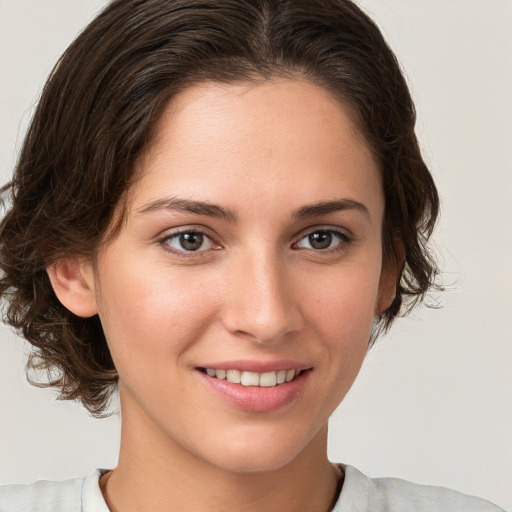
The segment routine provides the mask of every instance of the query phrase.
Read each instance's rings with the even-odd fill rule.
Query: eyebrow
[[[238,218],[236,211],[207,202],[170,197],[153,201],[137,210],[137,214],[142,214],[163,209],[185,212],[219,218],[232,222],[236,222]],[[349,211],[351,210],[359,212],[370,218],[370,214],[368,208],[362,203],[358,201],[350,199],[338,199],[340,200],[325,201],[303,206],[293,212],[292,217],[301,220],[303,220],[340,211]]]
[[[191,213],[199,215],[203,215],[227,220],[235,223],[238,217],[233,210],[221,207],[217,205],[201,201],[189,200],[172,197],[170,198],[165,198],[154,201],[144,206],[137,210],[137,213],[142,214],[158,210],[165,209]]]
[[[304,206],[300,208],[293,213],[293,217],[302,220],[308,219],[314,217],[342,211],[352,210],[363,214],[370,219],[370,213],[368,208],[362,203],[358,201],[350,199],[338,199],[340,200],[326,201]]]

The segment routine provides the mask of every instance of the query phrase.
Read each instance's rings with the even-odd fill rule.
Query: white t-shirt
[[[353,467],[341,465],[345,472],[345,479],[340,496],[332,512],[505,512],[504,510],[482,499],[470,496],[445,488],[415,484],[401,479],[389,478],[371,479]],[[94,470],[86,478],[68,480],[60,482],[40,481],[30,485],[11,485],[0,487],[0,512],[109,512],[99,486],[99,477],[107,470]]]

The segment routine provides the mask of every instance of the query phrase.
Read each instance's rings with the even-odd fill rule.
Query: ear
[[[74,259],[61,260],[47,267],[47,272],[54,291],[58,299],[66,308],[77,316],[86,318],[97,314],[97,309],[94,282],[94,275],[91,263],[81,259],[73,258]]]
[[[383,257],[383,263],[380,276],[378,290],[378,298],[375,309],[375,316],[379,316],[386,312],[393,302],[396,294],[396,287],[401,275],[402,270],[405,260],[405,249],[402,240],[396,239],[393,242],[393,249],[392,254]]]

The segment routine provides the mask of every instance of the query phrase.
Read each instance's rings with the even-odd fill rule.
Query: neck
[[[100,483],[108,506],[112,512],[133,512],[141,510],[156,512],[209,510],[213,512],[229,510],[248,512],[267,510],[279,510],[283,512],[303,512],[306,502],[310,510],[329,512],[334,504],[336,491],[340,478],[339,469],[331,465],[327,458],[327,426],[323,427],[305,448],[291,461],[281,467],[270,470],[235,472],[221,468],[197,457],[171,440],[155,427],[141,426],[136,418],[123,415],[121,445],[118,468],[103,477]]]

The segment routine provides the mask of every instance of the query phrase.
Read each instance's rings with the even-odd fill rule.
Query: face
[[[140,164],[138,177],[128,194],[128,218],[118,237],[102,249],[90,278],[95,302],[120,379],[123,419],[137,435],[157,439],[166,446],[230,471],[250,471],[278,469],[308,451],[308,447],[325,438],[328,418],[352,385],[365,356],[373,318],[390,302],[389,280],[382,268],[381,232],[384,204],[379,168],[345,108],[322,89],[304,81],[278,80],[256,85],[226,85],[207,83],[191,87],[169,103],[158,125],[155,138]]]

